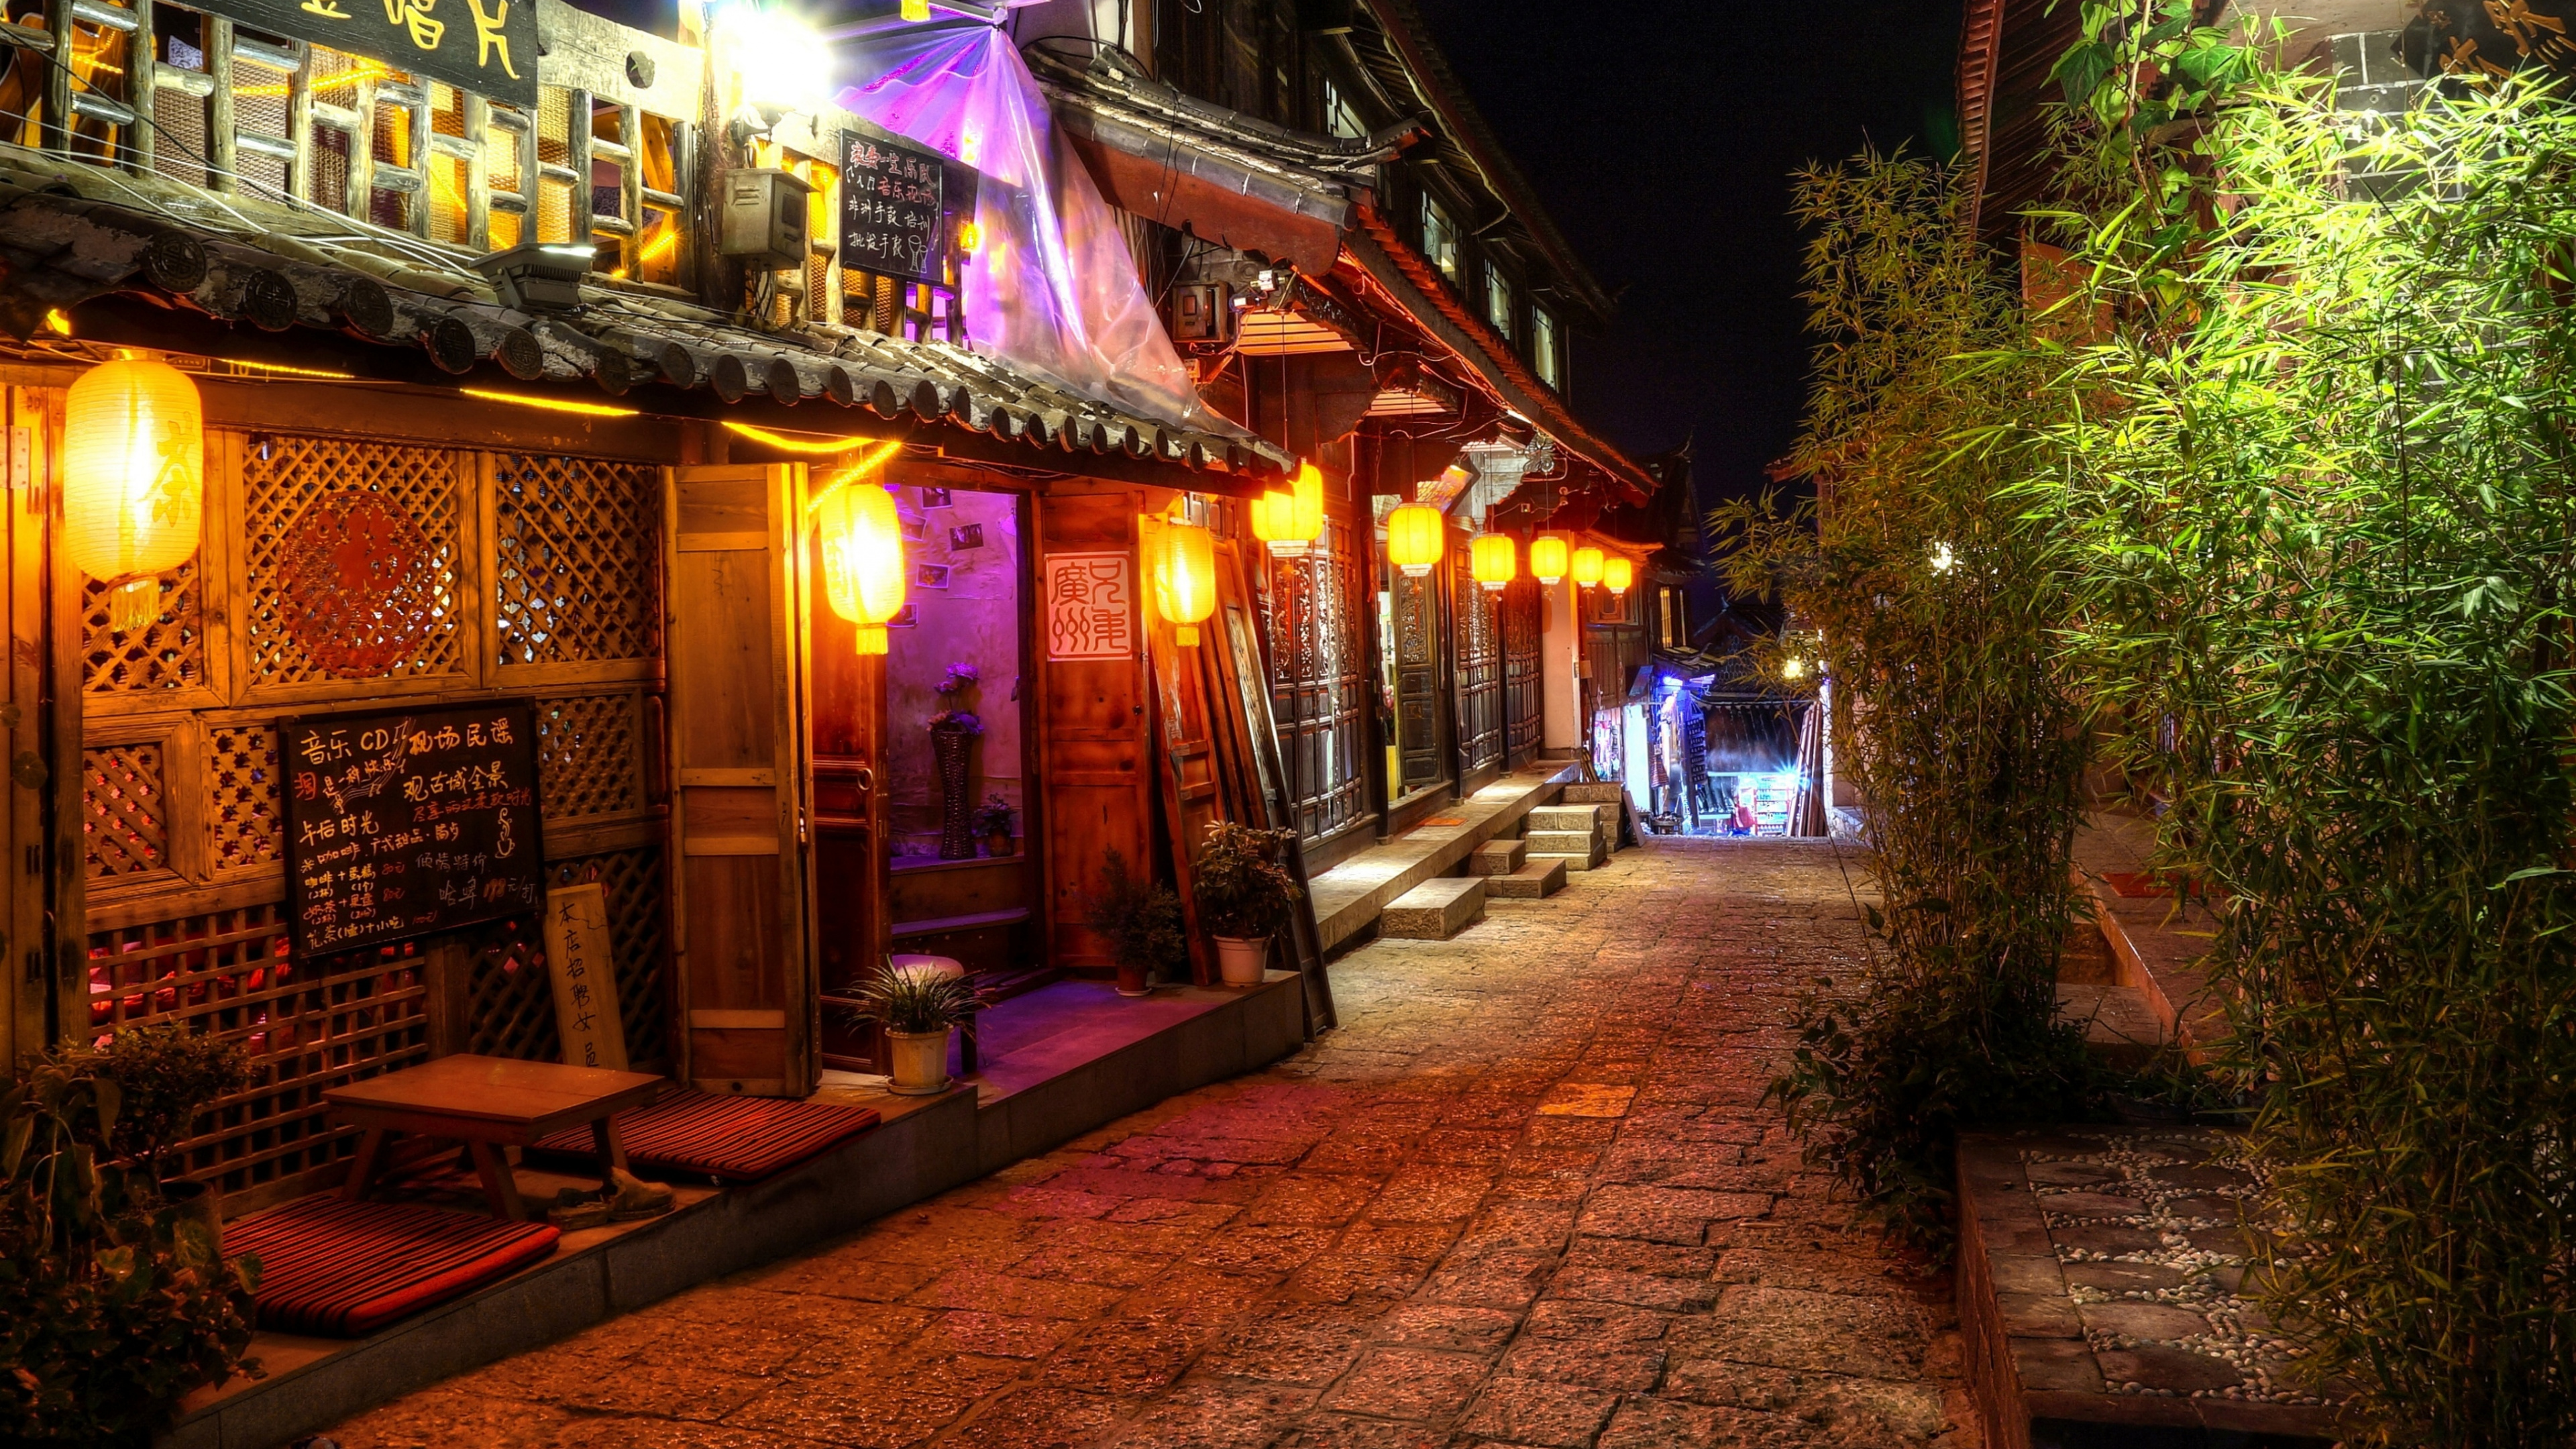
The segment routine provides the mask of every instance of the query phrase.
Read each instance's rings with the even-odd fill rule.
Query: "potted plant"
[[[969,975],[952,975],[924,965],[898,967],[889,962],[858,989],[858,1015],[883,1027],[889,1042],[892,1069],[890,1090],[897,1095],[935,1095],[949,1088],[947,1061],[954,1031],[974,1032],[973,1016],[981,1003]]]
[[[217,1197],[211,1184],[172,1173],[183,1165],[172,1160],[172,1151],[193,1134],[196,1119],[211,1103],[247,1086],[251,1075],[247,1060],[238,1043],[173,1022],[119,1030],[97,1057],[97,1074],[115,1084],[120,1100],[115,1129],[105,1144],[112,1155],[139,1166],[163,1200],[201,1221],[210,1233],[220,1234]]]
[[[1210,828],[1193,861],[1193,888],[1202,924],[1212,933],[1218,948],[1222,978],[1230,986],[1260,985],[1267,964],[1271,938],[1291,921],[1302,892],[1291,873],[1280,862],[1281,851],[1297,846],[1294,831],[1259,829],[1221,821]]]
[[[1186,963],[1187,952],[1178,897],[1170,887],[1135,875],[1120,852],[1112,848],[1105,853],[1098,889],[1083,896],[1089,926],[1103,938],[1117,967],[1117,990],[1121,996],[1142,997],[1149,993],[1154,972],[1176,970]]]
[[[257,1364],[245,1361],[258,1263],[248,1256],[227,1263],[203,1221],[162,1202],[145,1169],[115,1155],[124,1093],[102,1070],[103,1053],[77,1046],[51,1051],[0,1096],[0,1274],[8,1309],[0,1312],[0,1357],[13,1371],[0,1391],[0,1442],[27,1444],[140,1443],[165,1424],[186,1392],[242,1372],[261,1377]]]
[[[974,813],[973,825],[976,833],[983,838],[988,856],[1011,857],[1015,849],[1014,833],[1017,813],[1004,797],[998,794],[988,794],[983,803]]]

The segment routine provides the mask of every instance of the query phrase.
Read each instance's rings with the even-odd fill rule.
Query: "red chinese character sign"
[[[519,701],[446,708],[321,716],[282,721],[289,902],[298,952],[335,953],[535,912],[543,905],[542,840],[532,705]]]
[[[378,675],[417,655],[438,619],[438,563],[429,539],[411,516],[378,494],[342,489],[309,506],[290,528],[280,553],[281,611],[285,629],[320,667],[343,678]]]
[[[1122,552],[1048,554],[1044,561],[1044,615],[1049,660],[1124,659],[1135,656],[1135,598],[1133,557]]]

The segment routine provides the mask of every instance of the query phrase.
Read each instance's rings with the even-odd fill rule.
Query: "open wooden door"
[[[809,818],[811,783],[805,732],[807,576],[799,549],[807,472],[802,464],[680,467],[669,474],[668,655],[676,867],[671,876],[687,1080],[707,1091],[801,1097],[819,1081]]]
[[[1149,685],[1145,668],[1143,584],[1135,542],[1144,495],[1125,490],[1045,495],[1038,502],[1036,641],[1040,687],[1038,721],[1041,743],[1050,957],[1062,968],[1104,968],[1114,964],[1098,934],[1090,929],[1085,903],[1107,850],[1117,849],[1137,872],[1151,871],[1153,840],[1153,743],[1148,736]]]

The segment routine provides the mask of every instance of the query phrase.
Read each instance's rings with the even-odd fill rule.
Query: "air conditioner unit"
[[[803,270],[808,252],[809,199],[814,187],[799,176],[779,168],[738,169],[724,174],[721,184],[720,254],[741,259],[752,270]]]

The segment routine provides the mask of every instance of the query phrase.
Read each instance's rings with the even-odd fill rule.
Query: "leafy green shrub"
[[[2187,7],[2092,4],[2061,73],[2072,99],[2067,200],[2052,216],[2072,250],[2069,313],[2098,319],[2058,347],[2060,515],[2082,545],[2076,645],[2113,721],[2123,764],[2167,800],[2162,860],[2207,882],[2220,926],[2206,969],[2231,1014],[2230,1067],[2259,1101],[2255,1133],[2304,1254],[2271,1265],[2271,1317],[2311,1340],[2310,1368],[2360,1382],[2387,1439],[2483,1449],[2576,1442],[2576,1158],[2576,832],[2571,832],[2569,641],[2576,632],[2576,312],[2570,312],[2569,238],[2576,237],[2576,113],[2559,91],[2522,78],[2435,94],[2400,123],[2367,125],[2335,106],[2330,82],[2274,68],[2266,44],[2190,26]]]
[[[1106,941],[1113,960],[1121,964],[1171,976],[1187,969],[1187,945],[1178,895],[1169,887],[1135,873],[1119,850],[1105,852],[1098,889],[1084,894],[1088,925]]]
[[[100,1145],[118,1136],[122,1092],[101,1070],[102,1053],[70,1048],[52,1054],[0,1097],[0,1365],[0,1437],[14,1444],[141,1444],[191,1388],[259,1369],[242,1358],[251,1338],[251,1296],[258,1265],[248,1257],[225,1263],[206,1224],[161,1203],[147,1174],[102,1158]]]
[[[166,1154],[191,1134],[196,1118],[211,1101],[245,1088],[251,1078],[247,1057],[237,1043],[174,1022],[119,1030],[100,1054],[97,1072],[116,1084],[122,1101],[108,1145],[112,1154],[141,1163],[155,1182],[163,1179]]]
[[[1833,692],[1838,761],[1861,790],[1867,867],[1884,904],[1867,910],[1874,947],[1853,991],[1826,978],[1799,1003],[1800,1047],[1774,1087],[1815,1161],[1833,1167],[1901,1235],[1937,1249],[1948,1229],[1953,1131],[1959,1124],[2085,1115],[2096,1090],[2079,1029],[2057,1022],[2056,960],[2076,912],[2068,862],[2088,748],[2081,709],[2060,669],[2053,632],[2065,622],[2053,533],[2020,496],[2042,376],[2018,362],[2017,303],[1966,226],[1957,176],[1934,162],[1871,155],[1799,177],[1797,215],[1812,228],[1805,295],[1820,343],[1805,429],[1788,468],[1814,482],[1822,506],[1785,513],[1772,503],[1721,508],[1715,520],[1738,593],[1781,592],[1799,630],[1823,656]]]
[[[1251,939],[1271,936],[1288,927],[1303,892],[1281,861],[1282,851],[1298,848],[1295,831],[1258,829],[1229,822],[1212,824],[1193,860],[1192,885],[1201,923],[1212,935]]]

